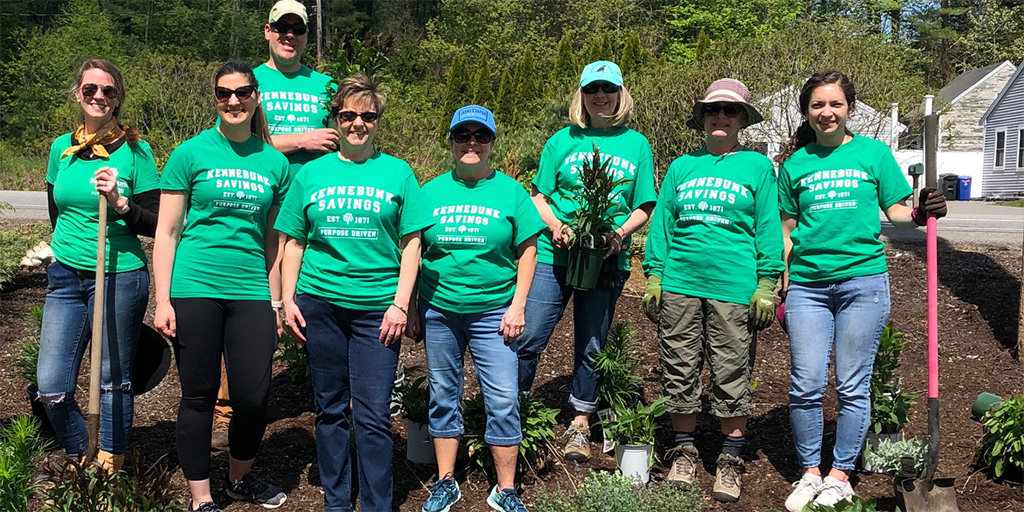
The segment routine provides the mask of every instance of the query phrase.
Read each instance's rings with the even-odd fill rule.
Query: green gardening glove
[[[774,292],[777,280],[766,278],[759,279],[757,288],[750,300],[749,311],[752,324],[756,330],[762,330],[766,329],[770,326],[775,315],[776,301]]]
[[[642,300],[642,310],[650,320],[656,324],[658,323],[659,316],[662,303],[662,290],[661,285],[662,279],[660,275],[651,274],[648,277],[643,299]]]

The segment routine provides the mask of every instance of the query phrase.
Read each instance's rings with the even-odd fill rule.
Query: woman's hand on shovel
[[[928,217],[941,218],[947,215],[947,207],[945,195],[934,188],[925,188],[920,191],[918,206],[912,211],[912,220],[919,226],[926,226]]]

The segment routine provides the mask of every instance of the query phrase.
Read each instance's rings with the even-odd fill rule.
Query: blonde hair
[[[623,83],[618,93],[618,103],[615,111],[611,118],[611,126],[618,128],[623,126],[628,122],[634,111],[634,102],[627,88]],[[571,123],[582,128],[586,128],[592,126],[590,114],[587,112],[583,102],[583,96],[582,89],[578,86],[572,98],[569,109],[569,116]]]
[[[379,81],[375,78],[360,74],[356,74],[344,79],[330,102],[331,116],[336,116],[348,98],[352,98],[358,101],[371,103],[379,116],[383,114],[387,98]]]

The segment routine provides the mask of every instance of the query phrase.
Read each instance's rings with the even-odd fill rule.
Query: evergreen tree
[[[528,104],[538,99],[541,95],[540,82],[537,77],[533,52],[530,46],[527,45],[520,58],[517,62],[514,79],[516,96],[521,103]]]
[[[478,66],[474,75],[472,94],[472,101],[476,104],[490,108],[492,107],[493,94],[490,75],[490,64],[489,59],[486,53],[483,51],[478,60]]]
[[[700,29],[697,40],[695,51],[695,58],[699,58],[707,52],[711,45],[711,41],[709,37],[706,32],[702,29]]]
[[[496,115],[500,124],[505,125],[511,125],[515,117],[515,112],[514,83],[507,66],[502,73],[499,85],[497,98],[495,98],[495,103]]]
[[[619,61],[620,68],[625,76],[635,72],[639,71],[641,65],[643,60],[643,52],[639,36],[636,32],[630,32],[627,37]]]
[[[613,57],[611,46],[610,35],[606,32],[597,35],[591,40],[585,53],[586,59],[588,63],[600,60],[611,60]]]
[[[579,71],[577,68],[577,64],[569,38],[563,37],[557,46],[554,68],[554,81],[559,84],[571,81]]]
[[[443,98],[442,105],[446,117],[450,117],[458,108],[466,104],[469,99],[470,87],[469,77],[464,58],[461,53],[456,53],[448,69],[445,90]]]

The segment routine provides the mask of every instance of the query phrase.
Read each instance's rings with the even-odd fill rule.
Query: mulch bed
[[[1006,396],[1022,393],[1022,365],[1016,356],[1021,250],[940,246],[941,434],[940,476],[955,477],[960,511],[1024,510],[1024,489],[996,481],[975,466],[974,457],[982,429],[969,416],[973,400],[982,390]],[[709,499],[720,438],[716,421],[704,414],[699,419],[697,436],[705,471],[698,474],[708,510],[753,511],[781,508],[791,484],[800,474],[793,447],[787,408],[789,358],[786,335],[775,325],[760,335],[753,378],[757,383],[745,457],[748,462],[741,501],[727,506]],[[256,467],[258,474],[284,488],[290,497],[280,511],[312,511],[321,509],[313,428],[313,403],[308,391],[286,379],[283,365],[277,364],[272,389],[270,422]],[[892,320],[909,341],[903,356],[902,383],[905,390],[923,395],[912,411],[907,435],[926,437],[926,311],[923,248],[895,245],[888,247],[892,288]],[[13,367],[15,341],[32,335],[29,308],[44,301],[46,280],[43,270],[21,271],[0,296],[0,381],[9,392],[0,394],[0,422],[30,410]],[[180,388],[173,368],[162,384],[137,400],[132,444],[149,460],[162,459],[176,468],[174,425]],[[571,417],[565,410],[572,361],[571,314],[566,313],[541,361],[535,392],[547,405],[561,409],[559,435]],[[616,322],[631,322],[639,328],[639,338],[644,345],[642,375],[653,379],[644,386],[648,400],[660,395],[655,327],[638,311],[644,280],[636,270],[616,309]],[[401,512],[419,511],[433,477],[432,468],[410,464],[405,458],[405,421],[395,418],[395,504]],[[527,505],[539,489],[569,488],[589,470],[613,470],[615,465],[610,456],[598,455],[586,464],[566,463],[553,458],[541,469],[523,477]],[[466,469],[461,472],[463,500],[452,510],[482,512],[489,510],[484,502],[490,484],[482,471]],[[895,510],[891,480],[880,474],[857,474],[854,483],[858,495],[877,499],[881,510]],[[401,352],[410,378],[425,374],[424,346],[405,341]],[[825,460],[828,464],[835,432],[835,393],[826,395]],[[228,512],[263,509],[231,501],[219,491],[215,496]],[[226,454],[214,456],[215,487],[226,472]],[[670,435],[668,418],[662,418],[658,453],[662,453]],[[479,389],[474,379],[468,378],[466,396],[473,396]],[[179,472],[173,484],[184,491],[185,483]],[[653,478],[664,478],[665,469],[656,467]],[[49,455],[59,459],[59,449]]]

